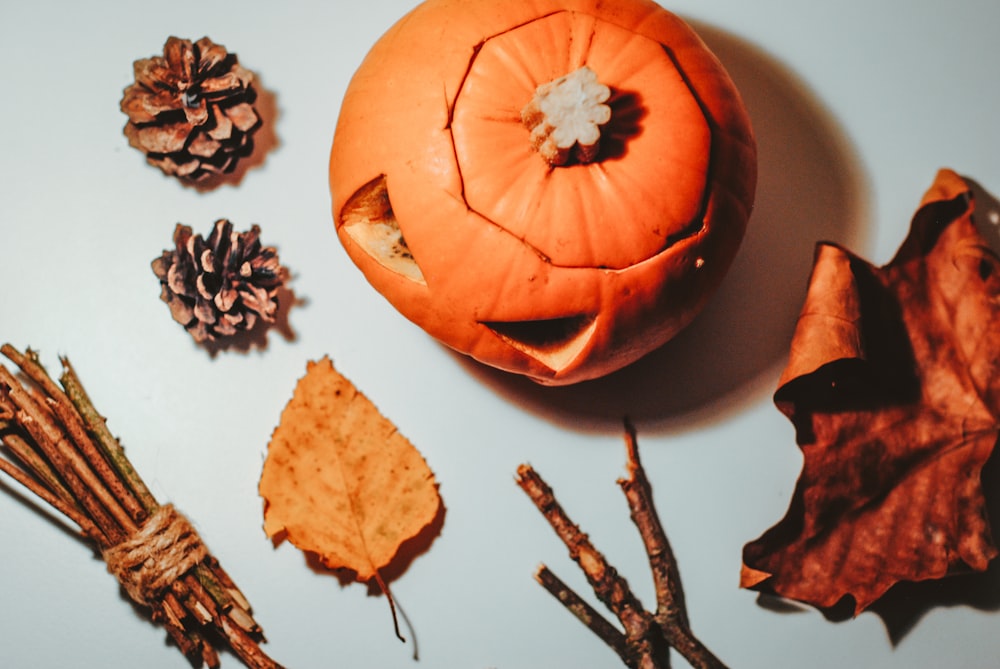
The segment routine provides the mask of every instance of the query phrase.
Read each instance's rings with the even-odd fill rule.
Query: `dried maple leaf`
[[[385,591],[379,572],[393,561],[404,542],[417,536],[437,518],[442,506],[434,476],[419,451],[401,434],[351,382],[338,373],[329,358],[308,363],[306,375],[301,378],[272,436],[258,489],[264,500],[264,530],[269,537],[289,540],[293,545],[317,557],[329,569],[353,571],[360,582],[376,580]]]
[[[997,441],[1000,402],[1000,260],[976,230],[970,185],[952,171],[941,170],[913,219],[909,235],[891,262],[878,269],[836,245],[819,245],[807,297],[795,332],[788,364],[775,395],[776,406],[792,420],[804,458],[802,471],[786,517],[744,549],[741,585],[826,608],[852,596],[858,614],[898,582],[936,579],[959,571],[984,570],[997,551],[992,542],[980,474]]]

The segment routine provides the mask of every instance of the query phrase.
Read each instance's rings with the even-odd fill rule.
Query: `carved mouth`
[[[554,371],[560,371],[569,365],[585,347],[593,335],[596,325],[596,318],[591,315],[577,315],[568,317],[552,319],[503,322],[494,321],[482,323],[509,345],[542,363]]]

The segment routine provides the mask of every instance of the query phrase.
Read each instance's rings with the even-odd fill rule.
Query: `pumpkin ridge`
[[[660,44],[663,50],[674,65],[676,70],[690,93],[692,98],[701,110],[703,116],[710,129],[708,140],[708,160],[705,175],[716,175],[717,153],[717,134],[720,130],[721,126],[715,118],[702,96],[692,82],[689,74],[682,65],[674,50],[665,44]],[[668,249],[682,240],[697,235],[704,227],[704,223],[708,210],[710,200],[715,189],[706,182],[697,216],[685,227],[689,234],[668,235],[668,243],[663,250]],[[728,183],[721,183],[716,177],[715,187],[723,186],[728,188]]]
[[[447,84],[443,83],[445,105],[447,110],[447,118],[446,123],[443,129],[447,131],[451,137],[451,141],[453,153],[456,152],[454,139],[453,127],[456,105],[459,98],[464,88],[469,75],[478,56],[483,47],[490,38],[486,37],[472,48],[472,53],[458,84],[455,89],[455,93],[453,97],[449,98],[447,91]],[[456,155],[456,165],[457,163],[457,153]]]
[[[587,12],[582,12],[571,10],[565,10],[572,16],[586,16],[591,22],[588,30],[586,34],[586,41],[579,53],[577,53],[575,59],[581,64],[587,63],[591,48],[597,35],[597,21],[603,20]],[[573,53],[573,35],[571,34],[568,39],[571,53]],[[571,63],[565,74],[577,68]]]
[[[690,75],[683,66],[674,49],[665,44],[660,45],[675,67],[702,113],[711,130],[710,137],[713,145],[710,149],[710,164],[715,154],[714,149],[714,140],[720,134],[737,142],[748,149],[756,150],[756,145],[752,137],[742,133],[734,133],[730,124],[720,124],[711,111],[711,106],[707,104],[697,87],[693,85]],[[716,173],[709,169],[706,173],[711,174]]]

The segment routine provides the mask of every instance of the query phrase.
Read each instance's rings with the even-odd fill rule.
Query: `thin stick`
[[[216,558],[209,554],[203,562],[215,578],[215,583],[222,593],[216,601],[224,601],[227,597],[229,601],[226,609],[230,606],[241,609],[248,613],[252,609],[248,600]],[[260,632],[260,627],[250,618],[250,626],[243,627],[249,632],[256,633]]]
[[[141,477],[134,469],[118,439],[108,430],[105,418],[97,411],[68,358],[62,357],[63,372],[60,378],[68,397],[100,449],[147,513],[153,513],[159,505]],[[250,634],[259,634],[260,629],[250,612],[249,604],[228,577],[214,560],[214,567],[203,562],[194,567],[194,576],[198,583],[210,596],[210,600],[204,600],[201,604],[226,611],[236,624]],[[238,600],[233,597],[234,590],[239,595]],[[217,623],[222,619],[216,615]],[[199,615],[195,609],[192,614]]]
[[[6,396],[15,407],[18,422],[40,448],[41,452],[60,476],[75,498],[87,511],[109,539],[121,535],[116,529],[116,521],[130,521],[123,509],[105,490],[88,465],[70,445],[64,433],[55,422],[47,406],[23,388],[5,367],[0,366],[0,382],[7,386]]]
[[[20,419],[22,425],[32,438],[46,458],[60,474],[74,498],[86,512],[100,530],[103,537],[101,545],[110,545],[124,538],[123,532],[94,494],[81,479],[62,453],[58,449],[58,444],[51,441],[45,431],[31,415],[23,415]]]
[[[131,491],[116,474],[88,434],[72,404],[67,399],[63,401],[50,400],[53,412],[66,428],[68,436],[86,461],[107,488],[110,494],[121,506],[128,519],[136,525],[141,525],[149,515]]]
[[[63,373],[60,378],[68,397],[79,413],[84,424],[112,465],[131,489],[147,512],[151,513],[158,507],[158,503],[128,459],[118,439],[113,436],[107,427],[105,418],[96,410],[67,357],[61,358],[63,369]]]
[[[676,650],[696,669],[725,669],[725,665],[695,637],[691,630],[686,609],[679,569],[671,547],[655,507],[651,485],[640,462],[635,427],[626,419],[626,446],[628,479],[620,479],[618,483],[623,490],[630,508],[632,520],[638,529],[645,546],[651,569],[657,600],[657,610],[654,617],[668,642]]]
[[[250,669],[282,669],[282,667],[262,651],[259,646],[243,629],[225,616],[222,620],[224,633],[232,649]]]
[[[18,433],[11,431],[3,435],[3,445],[7,447],[10,453],[22,466],[24,470],[31,473],[38,481],[43,486],[67,505],[79,509],[78,505],[70,492],[63,484],[57,473],[51,467],[33,448],[30,443]]]
[[[535,578],[544,588],[564,605],[571,613],[615,651],[624,661],[628,661],[626,637],[597,611],[543,564],[537,570]]]
[[[630,618],[633,612],[642,610],[641,604],[600,551],[595,548],[589,539],[569,517],[556,499],[551,488],[530,466],[522,465],[518,470],[518,482],[547,520],[569,550],[571,558],[580,565],[599,598],[619,617]]]
[[[617,481],[625,495],[630,508],[632,519],[639,531],[648,555],[658,604],[657,615],[685,626],[688,622],[683,592],[677,563],[654,504],[651,487],[639,458],[635,428],[626,419],[626,445],[628,478]]]

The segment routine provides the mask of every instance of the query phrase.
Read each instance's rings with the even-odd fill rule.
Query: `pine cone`
[[[254,327],[259,318],[268,323],[275,322],[278,305],[276,293],[288,277],[288,271],[281,266],[275,248],[262,246],[259,239],[260,227],[254,224],[246,233],[234,232],[232,223],[226,219],[219,219],[207,240],[193,234],[190,226],[177,224],[174,234],[175,251],[166,250],[150,264],[161,283],[161,299],[169,305],[173,318],[184,326],[197,342],[214,341]]]
[[[193,43],[189,40],[169,37],[164,47],[164,55],[134,61],[135,82],[126,88],[120,104],[122,111],[130,118],[123,130],[131,145],[146,154],[148,162],[186,182],[198,182],[232,171],[240,158],[250,155],[253,149],[252,135],[262,123],[253,104],[256,98],[252,73],[239,65],[236,56],[205,37]]]

